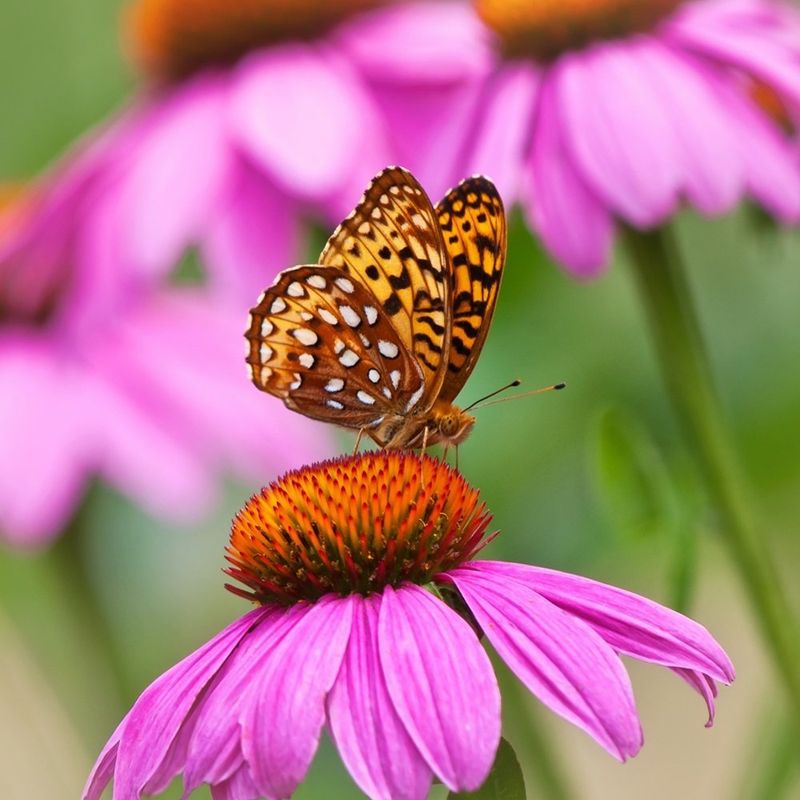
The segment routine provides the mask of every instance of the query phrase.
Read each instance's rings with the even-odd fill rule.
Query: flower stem
[[[685,432],[708,496],[719,519],[719,531],[737,569],[775,667],[782,680],[794,719],[800,720],[800,631],[768,550],[765,538],[755,524],[737,457],[726,430],[720,405],[713,386],[709,364],[681,258],[668,230],[662,229],[649,232],[626,229],[626,238],[640,295],[646,310],[667,389]]]

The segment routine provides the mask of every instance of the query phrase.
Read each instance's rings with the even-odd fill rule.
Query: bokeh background
[[[514,211],[506,277],[492,331],[480,362],[462,397],[468,402],[519,376],[528,389],[564,380],[569,390],[481,410],[475,431],[460,453],[460,469],[481,490],[503,534],[490,546],[489,556],[543,564],[615,583],[685,610],[712,630],[738,667],[736,684],[721,691],[716,727],[706,731],[703,704],[666,670],[630,664],[647,742],[641,755],[620,766],[585,735],[542,709],[502,671],[506,732],[524,765],[530,797],[538,797],[548,777],[538,755],[546,750],[565,773],[574,798],[800,798],[800,771],[787,754],[778,692],[732,569],[697,501],[692,473],[667,401],[623,252],[603,278],[579,284],[551,262]],[[242,602],[223,590],[223,551],[232,514],[257,485],[230,482],[213,514],[196,524],[169,527],[104,485],[95,483],[67,535],[47,552],[27,555],[0,549],[0,795],[5,798],[76,798],[93,759],[132,699],[151,680],[243,611]],[[709,221],[687,212],[677,222],[725,410],[758,499],[759,529],[768,538],[796,601],[800,568],[800,352],[800,235],[777,228],[746,206],[727,218]],[[132,87],[132,74],[120,51],[117,0],[77,0],[33,4],[23,0],[4,0],[0,33],[0,107],[5,108],[0,135],[0,179],[24,182],[44,169],[69,143],[120,105]],[[361,796],[326,743],[297,797],[335,799]],[[74,591],[75,569],[103,600],[103,619]],[[98,630],[111,641],[114,664],[97,647]],[[321,240],[318,230],[307,237],[310,257]],[[351,448],[352,437],[341,435],[334,446]],[[263,396],[265,416],[279,401]]]

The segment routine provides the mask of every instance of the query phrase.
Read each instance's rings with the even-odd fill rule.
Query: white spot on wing
[[[287,288],[286,292],[289,296],[297,298],[305,296],[306,292],[302,285],[297,281],[293,281]]]
[[[313,367],[315,360],[314,356],[309,353],[301,353],[298,359],[299,363],[304,367],[309,368]]]
[[[358,363],[360,359],[358,355],[354,352],[348,348],[342,354],[339,358],[339,362],[344,366],[349,368],[353,366]]]
[[[401,374],[399,370],[392,370],[390,373],[390,379],[394,388],[397,389],[399,385]]]
[[[340,277],[335,280],[335,284],[343,291],[346,293],[351,294],[354,292],[354,284],[348,278]]]
[[[273,371],[268,367],[262,367],[260,373],[260,381],[262,384],[266,384],[271,376]]]
[[[329,324],[334,326],[338,325],[338,320],[336,316],[331,312],[327,309],[319,307],[318,306],[317,311],[321,319]]]
[[[338,309],[344,320],[350,327],[355,328],[361,324],[361,320],[356,311],[350,305],[339,305]]]
[[[336,410],[344,410],[344,405],[340,402],[336,400],[332,399],[328,399],[325,401],[327,406]]]
[[[333,393],[341,391],[344,387],[345,383],[343,379],[337,378],[333,378],[328,381],[324,387],[326,392]]]
[[[378,313],[376,308],[367,304],[364,308],[364,313],[370,326],[376,323],[378,317]]]
[[[392,394],[388,387],[382,387],[382,392],[387,399],[391,400],[392,396]]]
[[[295,339],[304,345],[308,346],[315,345],[318,341],[318,336],[314,331],[304,328],[297,328],[292,333]]]
[[[416,213],[412,215],[412,220],[415,225],[419,228],[424,230],[428,227],[428,223],[422,215]]]
[[[274,329],[274,325],[272,324],[270,320],[265,318],[261,324],[260,332],[262,337],[266,337],[270,335]]]
[[[370,341],[363,333],[359,333],[360,338],[365,348],[368,349],[372,346]]]
[[[306,283],[311,286],[318,289],[325,289],[327,285],[325,278],[320,275],[315,274],[307,277],[306,279]]]
[[[371,214],[372,218],[376,219],[376,220],[381,218],[382,214],[381,210],[376,207],[372,210]]]
[[[302,384],[302,376],[297,372],[293,373],[294,381],[290,385],[290,389],[294,390],[299,389]]]
[[[368,372],[368,379],[373,383],[378,383],[380,380],[380,373],[375,369],[370,369]]]
[[[310,321],[314,318],[312,314],[310,312],[306,311],[300,311],[300,316],[303,321]]]
[[[249,377],[251,381],[254,380],[254,369],[252,364],[248,363],[246,364]]]
[[[340,339],[336,337],[334,344],[334,353],[338,355],[345,347],[345,343]]]
[[[275,314],[283,312],[287,307],[286,303],[282,298],[278,297],[273,302],[271,305],[270,310],[271,313]]]
[[[359,390],[356,395],[359,401],[367,405],[374,405],[376,401],[375,398],[370,395],[362,390]]]
[[[423,383],[418,390],[412,395],[407,404],[405,411],[407,412],[411,410],[418,402],[422,396],[425,388]]]
[[[396,358],[399,353],[399,349],[395,343],[380,339],[378,343],[378,349],[381,354],[382,355],[387,358]]]
[[[360,234],[365,235],[370,231],[371,227],[370,223],[366,222],[362,222],[357,229]]]
[[[273,352],[272,348],[265,344],[262,344],[260,348],[260,359],[262,363],[269,361],[273,357]]]

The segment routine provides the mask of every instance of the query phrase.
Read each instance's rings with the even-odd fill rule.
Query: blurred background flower
[[[241,612],[233,600],[205,588],[219,581],[219,534],[245,492],[330,447],[330,431],[289,413],[248,385],[240,347],[247,310],[278,269],[317,257],[323,240],[313,222],[338,223],[377,170],[395,161],[413,170],[434,198],[470,172],[485,170],[497,181],[512,212],[508,269],[491,335],[464,399],[485,394],[519,375],[532,386],[567,380],[567,393],[483,412],[460,463],[495,511],[499,527],[517,533],[491,545],[491,557],[545,564],[630,587],[708,621],[736,662],[740,677],[712,732],[686,728],[684,714],[698,711],[673,680],[630,666],[650,745],[636,761],[620,769],[515,691],[502,667],[505,734],[516,744],[532,794],[546,798],[790,797],[798,785],[790,730],[775,722],[780,703],[745,600],[715,539],[694,466],[674,427],[642,328],[641,311],[619,269],[581,291],[553,265],[553,255],[576,275],[597,275],[613,256],[614,231],[671,221],[699,298],[733,431],[762,504],[758,527],[774,539],[782,572],[796,573],[800,432],[796,323],[798,235],[776,224],[797,220],[798,31],[794,6],[777,0],[706,0],[646,3],[322,2],[210,2],[87,0],[45,8],[8,0],[0,41],[11,68],[0,75],[0,100],[14,112],[0,146],[0,320],[0,537],[14,547],[45,543],[71,524],[46,557],[20,558],[11,547],[0,552],[0,599],[15,631],[0,638],[42,665],[30,678],[56,688],[36,714],[19,713],[15,739],[55,753],[65,711],[84,750],[81,775],[121,712],[149,681]],[[359,797],[325,740],[299,798]],[[0,684],[0,710],[16,709],[23,700]],[[18,748],[1,748],[0,769],[16,770]],[[64,798],[75,798],[80,786],[63,784]]]

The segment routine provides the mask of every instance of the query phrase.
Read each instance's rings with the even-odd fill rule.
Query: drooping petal
[[[175,90],[173,95],[163,97],[141,117],[139,134],[132,139],[132,151],[120,155],[130,159],[130,167],[119,190],[124,224],[124,255],[146,273],[162,273],[172,267],[180,254],[197,236],[211,217],[223,193],[232,165],[232,151],[225,127],[225,88],[223,80],[215,75],[201,76]]]
[[[716,682],[711,678],[701,672],[679,668],[675,668],[672,670],[703,698],[706,704],[708,712],[708,717],[705,727],[709,728],[713,726],[715,715],[715,702],[718,692]]]
[[[456,586],[487,637],[503,659],[531,692],[556,713],[585,730],[613,755],[623,761],[637,753],[642,743],[641,729],[628,676],[618,656],[590,626],[559,609],[523,582],[495,572],[483,562],[472,562],[471,566],[446,573]]]
[[[121,733],[114,776],[114,800],[137,800],[166,757],[192,707],[229,655],[251,628],[271,613],[269,609],[260,608],[250,612],[230,625],[206,644],[153,682],[141,695],[127,717]]]
[[[581,277],[591,277],[599,273],[608,263],[613,233],[613,222],[610,212],[596,194],[588,187],[576,168],[571,155],[564,147],[564,134],[558,108],[555,102],[554,89],[548,73],[543,80],[539,96],[539,105],[533,124],[530,156],[522,177],[522,199],[531,224],[557,259],[573,273]]]
[[[254,679],[242,708],[241,722],[242,750],[256,786],[266,798],[283,798],[291,795],[303,779],[317,748],[325,714],[325,700],[339,671],[350,634],[353,604],[346,598],[324,598],[310,607],[296,605],[289,611],[296,614],[294,626],[270,652]]]
[[[120,723],[100,753],[88,777],[81,796],[83,800],[100,800],[105,788],[111,780],[114,772],[122,731],[127,721],[127,714]]]
[[[249,768],[244,764],[229,778],[223,782],[211,787],[211,795],[213,800],[258,800],[261,796],[252,779]]]
[[[614,649],[636,658],[671,667],[678,667],[702,672],[722,682],[730,683],[735,677],[733,666],[724,651],[704,627],[679,613],[633,593],[583,577],[548,569],[513,563],[488,561],[474,562],[473,566],[496,575],[520,581],[558,607],[589,624]]]
[[[673,134],[669,109],[653,91],[643,72],[641,55],[652,43],[643,37],[637,40],[595,45],[588,50],[562,57],[554,74],[558,108],[564,122],[563,129],[569,148],[586,182],[621,216],[636,226],[649,227],[661,221],[674,210],[680,189],[681,153]]]
[[[229,113],[232,132],[246,152],[272,176],[291,191],[302,196],[321,197],[336,190],[356,162],[365,136],[369,134],[371,113],[358,85],[338,59],[310,46],[296,44],[278,47],[250,56],[241,65],[232,90]]]
[[[348,770],[359,787],[373,800],[425,800],[432,781],[432,773],[409,736],[390,699],[379,658],[378,631],[381,595],[367,597],[353,596],[353,627],[342,667],[328,699],[328,717],[332,737]]]
[[[240,718],[244,712],[243,702],[250,696],[247,691],[259,674],[276,646],[295,625],[300,615],[287,609],[275,611],[248,635],[223,666],[200,706],[194,712],[191,727],[191,735],[184,773],[184,784],[188,793],[204,783],[214,785],[228,782],[245,764],[241,746]]]
[[[435,774],[453,791],[469,791],[477,789],[485,780],[493,762],[500,736],[500,704],[499,691],[490,663],[473,630],[447,606],[424,590],[414,585],[406,585],[396,590],[387,587],[384,591],[379,620],[379,642],[380,660],[391,700],[409,735]]]

